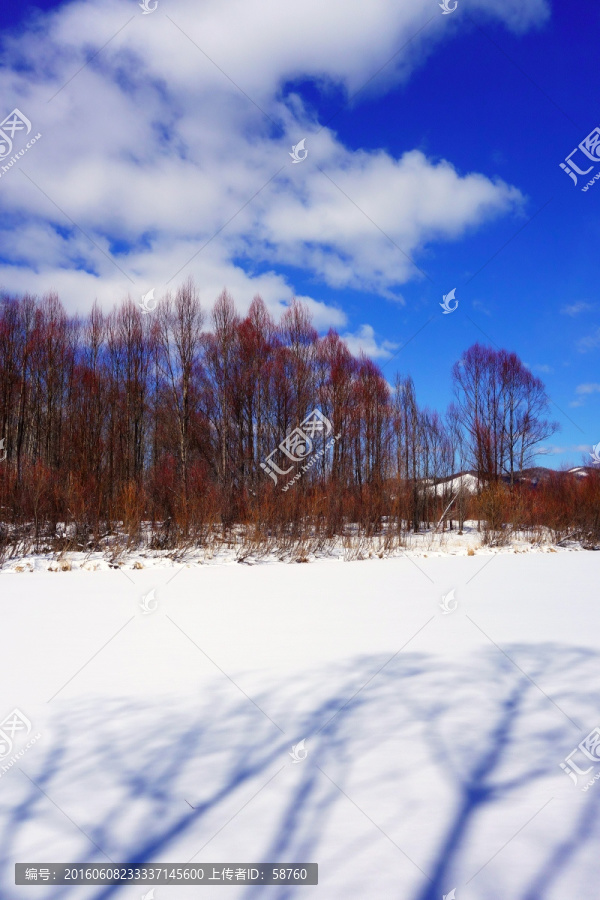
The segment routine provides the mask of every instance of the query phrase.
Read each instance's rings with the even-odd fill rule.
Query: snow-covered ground
[[[0,759],[0,895],[4,898],[141,898],[147,887],[14,887],[14,862],[319,863],[318,887],[156,887],[155,900],[201,897],[300,897],[438,900],[454,891],[455,900],[556,900],[597,897],[600,880],[598,782],[582,790],[600,767],[594,736],[572,760],[590,772],[575,785],[559,765],[600,723],[600,632],[598,625],[600,554],[589,552],[450,552],[422,552],[356,562],[326,559],[303,565],[146,565],[141,569],[0,574],[3,643],[0,659],[0,720],[17,708],[32,722],[30,735],[16,734],[12,755],[41,735],[12,766]],[[307,757],[295,763],[289,753],[303,739]]]
[[[278,562],[327,560],[350,561],[397,556],[414,558],[483,555],[493,555],[497,552],[513,554],[529,552],[581,551],[580,543],[572,540],[563,541],[560,546],[553,544],[550,529],[539,528],[534,540],[530,534],[514,533],[498,546],[486,546],[476,521],[466,521],[460,533],[455,522],[453,530],[434,528],[416,533],[404,532],[400,546],[395,536],[391,535],[391,543],[384,532],[369,538],[362,536],[357,526],[350,527],[346,536],[337,536],[330,540],[310,537],[290,543],[285,547],[272,546],[265,542],[257,543],[239,531],[226,540],[215,533],[204,546],[182,550],[114,549],[108,545],[104,551],[26,554],[16,555],[0,564],[0,575],[11,572],[19,574],[48,572],[55,573],[78,571],[94,572],[121,569],[126,572],[147,569],[194,567],[198,565],[265,564]]]

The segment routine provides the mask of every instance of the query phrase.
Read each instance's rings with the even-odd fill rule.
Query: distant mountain
[[[567,470],[556,470],[545,467],[532,467],[515,474],[515,479],[521,482],[530,482],[536,484],[541,481],[547,480],[553,476],[565,476],[586,477],[590,474],[599,471],[595,466],[578,466]],[[507,477],[502,480],[509,481]]]

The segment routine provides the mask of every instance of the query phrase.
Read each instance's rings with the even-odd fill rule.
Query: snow
[[[514,533],[498,547],[491,548],[483,545],[482,535],[475,521],[465,521],[462,533],[457,530],[455,518],[453,531],[441,530],[435,527],[417,534],[405,533],[402,539],[402,545],[389,550],[384,533],[367,540],[359,535],[357,526],[350,527],[348,536],[327,541],[314,538],[315,551],[311,550],[311,538],[300,541],[283,552],[266,545],[258,547],[251,537],[246,544],[240,531],[227,541],[214,535],[207,545],[183,551],[158,551],[146,549],[124,550],[115,555],[108,546],[105,551],[24,554],[6,560],[0,566],[0,575],[11,572],[20,574],[49,572],[53,573],[109,571],[119,569],[127,573],[141,570],[170,568],[179,571],[182,567],[235,565],[241,562],[247,565],[270,564],[279,562],[324,560],[349,561],[386,556],[407,556],[414,558],[429,556],[440,557],[480,554],[538,552],[554,552],[559,548],[553,543],[550,529],[537,528],[536,540],[526,533]],[[580,550],[578,542],[562,542],[561,549]]]
[[[319,863],[319,887],[156,887],[155,900],[201,897],[298,897],[438,899],[456,889],[456,900],[547,900],[595,896],[600,866],[598,854],[600,784],[575,786],[558,765],[599,724],[600,638],[597,613],[600,554],[586,552],[477,549],[472,557],[458,541],[433,553],[424,546],[392,558],[347,562],[334,557],[300,565],[239,565],[229,558],[210,565],[174,564],[144,559],[144,569],[47,571],[0,574],[4,642],[0,663],[0,719],[18,707],[42,737],[0,777],[1,898],[140,898],[150,887],[14,887],[14,862]],[[292,746],[305,738],[308,757],[296,765],[289,756]],[[452,589],[458,608],[446,615],[440,603]],[[157,608],[147,613],[142,600],[154,589]]]

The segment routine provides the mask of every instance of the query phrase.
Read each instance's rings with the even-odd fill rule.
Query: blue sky
[[[163,0],[146,16],[134,0],[111,0],[100,5],[84,2],[3,5],[2,118],[18,107],[43,137],[0,176],[0,287],[13,292],[57,290],[69,310],[86,311],[97,297],[105,308],[155,287],[159,294],[192,274],[207,307],[226,286],[243,312],[258,291],[277,317],[293,294],[307,300],[320,330],[333,326],[382,365],[390,382],[398,371],[413,375],[420,401],[442,411],[451,398],[450,369],[465,348],[478,339],[515,351],[547,385],[561,430],[549,443],[545,464],[580,463],[584,451],[600,440],[600,313],[599,282],[600,182],[581,192],[600,164],[575,186],[558,164],[600,123],[598,56],[600,9],[589,3],[559,4],[542,0],[459,0],[455,12],[444,16],[436,0],[374,0],[370,5],[310,0],[295,6],[264,0]],[[441,314],[442,295],[455,288],[459,306],[450,316]],[[308,156],[294,166],[288,152],[303,137]],[[27,137],[15,136],[15,150],[23,148]]]

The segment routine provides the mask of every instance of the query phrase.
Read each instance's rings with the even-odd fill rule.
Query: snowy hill
[[[456,494],[461,490],[468,494],[476,493],[479,489],[479,480],[475,472],[470,471],[461,472],[440,480],[434,485],[432,485],[432,492],[437,496],[450,496]]]

